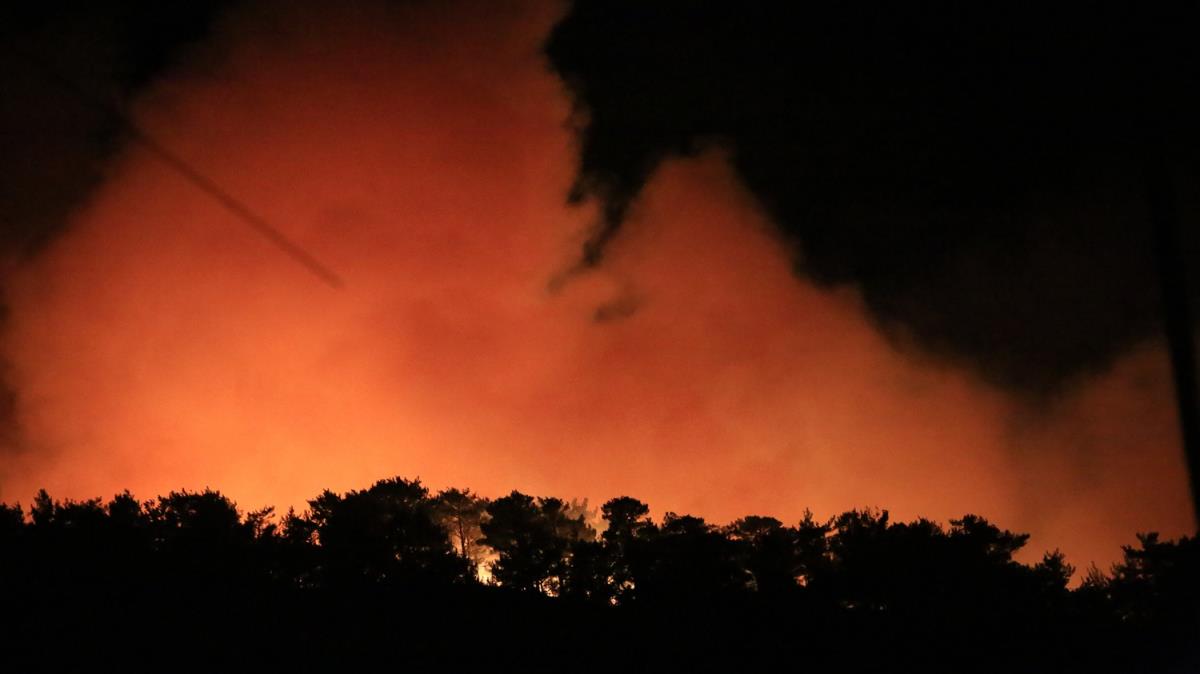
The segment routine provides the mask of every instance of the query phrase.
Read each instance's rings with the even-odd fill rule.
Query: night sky
[[[754,512],[789,519],[870,504],[943,520],[971,511],[1032,535],[1031,553],[1060,546],[1078,566],[1111,561],[1136,530],[1176,535],[1193,529],[1161,322],[1163,312],[1146,195],[1147,158],[1162,162],[1178,200],[1184,261],[1200,260],[1200,189],[1198,9],[969,9],[949,2],[889,5],[582,0],[571,2],[232,2],[182,8],[133,1],[5,11],[0,19],[2,276],[5,312],[0,350],[7,401],[0,443],[0,499],[27,501],[40,486],[73,498],[215,486],[245,505],[298,505],[324,488],[349,489],[395,473],[494,495],[512,488],[595,501],[628,492],[663,508],[723,520]],[[334,289],[146,146],[148,137],[339,276]]]

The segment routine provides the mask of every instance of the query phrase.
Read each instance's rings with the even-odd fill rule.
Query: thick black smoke
[[[0,83],[5,93],[0,112],[0,176],[0,254],[7,256],[32,254],[55,235],[102,177],[104,163],[120,146],[125,129],[110,108],[123,106],[177,57],[181,50],[207,33],[212,21],[229,2],[181,3],[150,3],[127,0],[116,2],[13,3],[0,11]]]
[[[993,382],[1031,395],[1059,391],[1077,375],[1104,368],[1120,353],[1158,328],[1158,292],[1142,175],[1149,138],[1161,138],[1184,201],[1184,222],[1195,219],[1199,107],[1193,93],[1200,77],[1200,9],[1175,5],[1105,10],[950,3],[762,3],[614,0],[578,0],[547,44],[553,63],[575,92],[581,115],[582,148],[576,198],[599,197],[606,205],[604,220],[584,251],[585,263],[596,264],[621,226],[626,209],[660,160],[715,142],[730,145],[736,170],[796,247],[798,270],[823,284],[858,284],[877,321],[892,337],[974,367]],[[1193,239],[1188,258],[1200,259]]]

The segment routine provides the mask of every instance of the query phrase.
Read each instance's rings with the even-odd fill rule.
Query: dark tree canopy
[[[556,498],[536,498],[514,491],[509,495],[493,501],[487,508],[488,519],[480,526],[484,535],[481,542],[497,551],[498,559],[490,566],[493,577],[502,584],[523,590],[539,590],[552,593],[560,592],[562,581],[566,578],[572,543],[594,539],[594,532],[586,524],[581,516],[571,517],[567,511],[567,504]]]
[[[1004,530],[976,514],[942,524],[924,519],[898,523],[885,510],[854,510],[820,522],[810,513],[794,524],[753,514],[719,527],[692,515],[667,513],[655,522],[646,503],[620,496],[600,506],[605,528],[598,535],[588,522],[586,505],[516,492],[490,501],[458,488],[432,495],[419,481],[394,478],[342,494],[324,491],[302,513],[244,512],[218,491],[177,492],[142,502],[125,492],[108,500],[58,501],[41,491],[28,509],[0,504],[0,591],[21,619],[0,633],[10,659],[36,670],[70,669],[71,656],[92,664],[101,652],[198,652],[227,658],[224,667],[245,668],[247,647],[263,639],[286,647],[254,650],[263,668],[345,666],[355,657],[385,657],[399,665],[530,671],[590,670],[617,671],[757,671],[789,662],[828,671],[1160,672],[1187,671],[1199,664],[1195,636],[1200,628],[1200,547],[1196,538],[1163,541],[1154,533],[1140,535],[1109,574],[1093,568],[1076,589],[1068,588],[1073,569],[1056,550],[1034,565],[1016,561],[1029,536]],[[490,579],[476,577],[477,561],[489,559]],[[254,637],[239,636],[234,624],[253,625]],[[104,606],[105,621],[92,620],[96,606]]]
[[[327,491],[312,501],[310,521],[324,556],[323,570],[331,580],[350,582],[404,582],[418,580],[453,581],[467,577],[469,569],[468,561],[456,555],[449,539],[437,519],[437,505],[421,482],[396,478],[377,482],[368,489],[339,495]]]

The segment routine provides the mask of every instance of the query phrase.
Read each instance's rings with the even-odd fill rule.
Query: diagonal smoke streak
[[[159,160],[218,203],[284,254],[303,267],[331,288],[340,289],[345,287],[341,277],[243,202],[218,185],[144,130],[127,114],[118,107],[95,96],[37,56],[21,49],[14,49],[19,56],[60,87],[68,91],[85,104],[97,107],[113,117],[127,130],[133,140],[149,151]]]
[[[324,283],[335,289],[342,289],[343,280],[334,272],[235,197],[231,195],[156,140],[137,127],[130,121],[125,121],[133,137],[165,163],[236,216],[244,223],[260,234],[278,249],[314,274]]]

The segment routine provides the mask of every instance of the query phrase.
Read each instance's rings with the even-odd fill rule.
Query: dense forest
[[[41,491],[29,507],[0,505],[0,594],[4,671],[99,669],[245,669],[340,670],[371,661],[452,671],[830,671],[1083,672],[1200,671],[1200,544],[1195,537],[1169,541],[1143,533],[1111,570],[1089,569],[1072,588],[1073,568],[1055,551],[1031,566],[1013,560],[1028,539],[971,514],[943,525],[924,519],[894,522],[886,511],[856,510],[822,521],[809,516],[793,524],[751,515],[720,527],[693,516],[668,513],[655,522],[645,502],[617,497],[590,511],[586,504],[518,493],[491,500],[457,488],[432,493],[419,482],[396,478],[343,494],[324,491],[303,512],[243,511],[218,491],[176,492],[144,502],[124,493],[109,500],[57,501]]]

